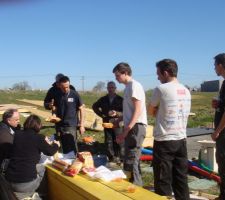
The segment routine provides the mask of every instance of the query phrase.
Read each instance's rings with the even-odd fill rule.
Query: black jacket
[[[60,88],[57,87],[56,83],[57,82],[53,83],[51,88],[49,89],[44,100],[44,105],[45,109],[46,109],[50,110],[49,105],[49,103],[53,102],[52,101],[53,98],[55,100],[56,97],[61,94],[61,92]],[[71,85],[70,84],[70,89],[75,91],[75,87]]]
[[[81,100],[80,96],[77,91],[71,90],[70,91],[70,92],[66,94],[62,93],[56,96],[54,103],[54,104],[56,108],[56,116],[60,118],[61,120],[60,122],[56,123],[56,126],[59,127],[76,127],[78,123],[78,113],[79,109],[83,104],[82,100]]]
[[[13,130],[12,128],[5,123],[4,122],[0,122],[0,166],[2,162],[5,159],[9,159],[11,155],[12,145],[14,136],[11,132],[11,128]]]
[[[103,122],[109,122],[110,119],[115,118],[107,115],[110,110],[114,110],[118,112],[122,112],[123,110],[123,98],[117,94],[114,98],[111,104],[108,95],[102,97],[93,104],[92,108],[95,113],[102,118],[103,118]]]
[[[50,145],[45,141],[45,136],[35,132],[34,130],[28,129],[30,130],[17,131],[14,136],[14,141],[12,151],[12,155],[6,173],[6,179],[11,182],[20,183],[25,182],[29,182],[33,180],[37,177],[36,165],[39,161],[41,152],[42,152],[46,155],[50,156],[54,155],[57,151],[58,149],[58,145],[53,143],[54,144]]]

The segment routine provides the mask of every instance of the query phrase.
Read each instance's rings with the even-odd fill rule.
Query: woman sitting
[[[12,156],[8,167],[6,173],[5,177],[11,186],[14,192],[24,193],[28,193],[32,195],[38,188],[42,179],[44,175],[45,167],[37,167],[40,157],[41,152],[46,155],[50,156],[54,155],[57,151],[59,149],[60,145],[58,141],[53,141],[51,144],[48,140],[44,135],[39,134],[41,127],[42,127],[41,120],[38,116],[34,115],[30,115],[26,120],[23,125],[24,129],[16,132],[14,137],[14,141],[12,149]]]

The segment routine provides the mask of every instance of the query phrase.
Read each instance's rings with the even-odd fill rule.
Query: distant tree
[[[29,82],[24,81],[22,82],[21,82],[13,84],[12,89],[13,90],[21,90],[25,91],[26,90],[30,90],[31,88],[31,86],[27,83]]]
[[[98,82],[97,82],[96,86],[94,86],[92,90],[94,91],[92,92],[100,92],[104,90],[105,86],[105,82],[100,81]]]
[[[192,89],[187,85],[184,86],[189,90]]]

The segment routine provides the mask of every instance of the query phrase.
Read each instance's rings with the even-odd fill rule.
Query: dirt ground
[[[204,140],[211,140],[211,136],[209,135],[202,135],[200,136],[188,137],[187,140],[188,157],[190,159],[194,158],[198,158],[199,151],[201,147],[201,144],[197,142],[199,141]]]

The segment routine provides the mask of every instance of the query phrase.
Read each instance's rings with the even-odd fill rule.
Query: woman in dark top
[[[44,167],[41,168],[37,167],[40,157],[41,152],[46,155],[51,156],[55,154],[59,148],[60,145],[58,141],[53,141],[51,144],[44,135],[39,134],[42,125],[39,117],[35,115],[30,115],[24,123],[24,130],[18,131],[15,133],[11,159],[8,168],[6,172],[6,179],[10,184],[15,192],[32,193],[36,191],[39,186],[44,174]]]

